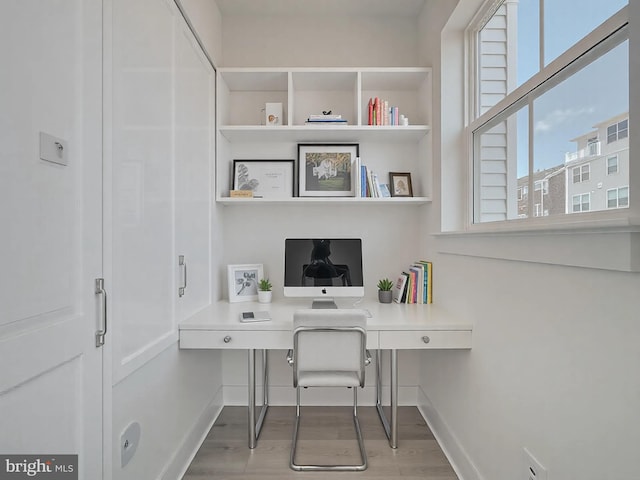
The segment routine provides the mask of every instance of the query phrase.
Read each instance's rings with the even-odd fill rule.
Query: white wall
[[[384,18],[369,17],[365,14],[356,16],[266,16],[232,15],[224,17],[223,32],[224,66],[277,67],[309,66],[314,67],[332,66],[336,67],[385,66],[415,66],[418,59],[417,22],[415,18],[388,16]]]
[[[635,460],[640,439],[640,424],[637,407],[640,402],[640,378],[638,374],[640,326],[634,313],[640,306],[636,296],[640,285],[639,274],[441,253],[455,251],[461,244],[482,245],[487,241],[472,235],[440,235],[425,235],[425,246],[434,263],[434,300],[458,316],[474,321],[473,348],[468,352],[424,352],[422,356],[421,385],[421,406],[463,479],[508,480],[524,477],[523,446],[530,450],[548,471],[550,479],[622,479],[638,477]],[[464,198],[459,195],[465,184],[464,147],[461,136],[464,123],[463,99],[463,16],[469,18],[481,2],[462,0],[442,37],[442,79],[435,79],[435,98],[442,97],[441,128],[435,127],[435,164],[442,173],[441,194],[431,207],[442,214],[442,229],[457,229],[463,224]],[[555,255],[554,248],[543,245],[543,236],[518,235],[505,240],[513,250],[535,252],[538,257]],[[601,235],[596,255],[607,258],[615,240],[612,235]],[[434,215],[429,223],[432,234],[440,231]],[[576,249],[581,245],[580,234],[572,234]],[[439,33],[433,30],[429,42],[438,42]],[[631,110],[638,105],[637,96],[632,96]]]

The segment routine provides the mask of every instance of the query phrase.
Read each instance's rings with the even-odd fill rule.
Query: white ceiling
[[[299,16],[304,15],[319,16],[335,15],[400,16],[417,16],[421,12],[426,0],[216,0],[222,15],[290,15]]]

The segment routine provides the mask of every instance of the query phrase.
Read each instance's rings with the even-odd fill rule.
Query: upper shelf
[[[216,201],[224,205],[241,205],[245,206],[250,204],[257,205],[294,205],[298,204],[329,205],[339,204],[344,205],[424,205],[431,202],[430,197],[387,197],[383,198],[341,197],[297,197],[277,199],[265,198],[242,198],[220,197]]]
[[[232,126],[220,126],[219,131],[229,142],[248,141],[266,142],[264,141],[282,142],[291,141],[295,142],[340,141],[378,141],[387,143],[402,142],[411,142],[419,140],[429,132],[430,127],[423,125],[395,126],[361,126],[349,125],[333,126],[329,125],[321,126],[298,125],[284,126],[230,125]]]

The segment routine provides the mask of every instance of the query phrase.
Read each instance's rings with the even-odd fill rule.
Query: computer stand
[[[338,307],[333,298],[315,298],[312,303],[312,309],[337,309]]]

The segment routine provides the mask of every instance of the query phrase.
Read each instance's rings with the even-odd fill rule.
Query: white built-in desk
[[[217,302],[179,324],[180,349],[246,349],[249,353],[249,394],[248,402],[249,424],[249,448],[255,447],[268,405],[268,371],[266,351],[272,349],[289,349],[293,347],[292,323],[294,310],[310,308],[310,299],[277,301],[270,304]],[[376,355],[377,387],[377,408],[392,448],[397,448],[397,425],[398,371],[397,351],[407,349],[471,349],[472,323],[452,318],[436,305],[414,305],[384,304],[365,300],[354,306],[353,299],[336,299],[339,308],[354,308],[363,309],[370,315],[367,322],[367,347],[372,350],[390,350],[391,376],[390,422],[386,418],[382,409],[380,374],[380,355]],[[263,408],[256,422],[256,350],[263,350]],[[240,323],[240,312],[269,310],[272,320],[265,322]]]

